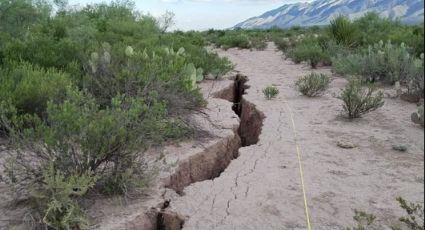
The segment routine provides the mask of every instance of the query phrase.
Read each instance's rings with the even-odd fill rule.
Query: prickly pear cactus
[[[133,48],[131,46],[127,46],[126,50],[125,48],[125,53],[127,57],[129,57],[133,56],[134,52]]]
[[[142,54],[142,57],[145,59],[149,59],[149,56],[146,50],[145,48]]]
[[[178,50],[177,55],[183,55],[185,53],[185,49],[182,47]]]
[[[188,86],[186,86],[190,89],[194,89],[196,88],[197,74],[197,70],[194,64],[193,63],[189,63],[191,64],[186,65],[184,73],[185,73],[186,79],[188,79]]]
[[[90,58],[89,63],[93,73],[96,73],[97,69],[97,65],[99,58],[99,54],[97,52],[93,52],[92,54],[91,52],[91,60]]]
[[[400,96],[402,93],[401,86],[399,81],[397,81],[396,83],[395,81],[394,87],[396,91],[397,96]]]
[[[108,51],[104,51],[103,57],[103,61],[104,59],[105,63],[110,64],[111,60],[111,56],[109,52]]]
[[[424,105],[421,105],[418,109],[418,111],[413,113],[412,112],[411,118],[412,122],[416,123],[414,124],[419,124],[423,126],[424,126],[425,117],[424,116]]]
[[[111,50],[111,45],[107,42],[103,42],[102,45],[103,50],[107,52],[110,52]]]
[[[197,78],[196,81],[199,82],[203,81],[204,80],[204,76],[203,73],[204,75],[204,70],[202,68],[198,68],[196,71]]]

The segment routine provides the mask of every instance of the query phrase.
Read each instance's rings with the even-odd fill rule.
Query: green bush
[[[36,202],[43,213],[42,221],[48,226],[55,229],[89,229],[89,222],[79,206],[78,202],[73,199],[76,197],[81,197],[86,194],[88,190],[92,188],[95,184],[96,179],[90,172],[77,174],[64,175],[60,170],[56,170],[52,163],[42,172],[43,181],[43,185],[37,189],[38,195]]]
[[[407,85],[409,82],[414,81],[417,88],[416,90],[423,90],[423,73],[420,72],[421,65],[420,61],[415,59],[412,55],[409,54],[405,45],[394,45],[390,42],[385,44],[381,41],[380,43],[370,46],[367,51],[356,54],[351,54],[346,56],[340,55],[333,59],[335,72],[344,75],[359,75],[363,77],[363,79],[371,82],[382,81],[388,83],[393,83],[399,81]]]
[[[219,45],[225,49],[233,48],[250,49],[251,47],[249,37],[245,34],[226,34],[226,35],[220,38],[219,41]]]
[[[279,91],[276,87],[272,86],[268,86],[262,90],[263,93],[267,100],[270,100],[274,98],[279,94]]]
[[[35,114],[40,117],[44,117],[45,112],[48,100],[60,100],[67,86],[71,85],[71,81],[69,75],[60,71],[53,69],[45,69],[34,66],[28,63],[13,63],[8,67],[0,69],[0,75],[2,76],[0,79],[0,101],[6,101],[11,103],[17,110],[18,114]]]
[[[169,135],[175,127],[173,120],[168,119],[165,104],[157,100],[158,95],[152,92],[147,99],[118,96],[112,98],[111,106],[102,109],[89,94],[67,88],[67,99],[62,103],[48,102],[47,117],[44,122],[34,118],[32,127],[23,129],[14,129],[15,125],[12,120],[5,125],[16,145],[16,153],[9,155],[5,168],[5,176],[1,179],[17,191],[24,191],[30,199],[35,200],[36,208],[44,218],[44,223],[50,226],[61,228],[68,225],[80,224],[69,218],[81,218],[81,213],[73,197],[77,191],[79,196],[84,196],[87,190],[95,186],[102,192],[109,194],[125,194],[144,185],[147,173],[144,169],[141,151],[153,144],[157,144],[163,141],[164,136]],[[2,122],[8,121],[4,116]]]
[[[365,87],[362,85],[362,81],[358,79],[351,79],[343,90],[341,95],[337,97],[343,101],[343,109],[350,119],[357,118],[364,114],[377,109],[384,105],[383,97],[383,93],[380,91],[376,93],[374,92],[376,91],[374,87],[370,85]]]
[[[306,43],[308,44],[303,44],[296,46],[295,50],[293,52],[292,57],[295,63],[298,63],[302,61],[308,61],[308,62],[312,68],[316,68],[318,64],[322,62],[326,62],[329,58],[323,51],[321,47],[317,44],[310,44]]]
[[[339,44],[350,47],[355,45],[355,40],[356,30],[352,23],[351,24],[350,20],[343,16],[339,16],[333,20],[331,20],[330,25],[330,33],[335,40],[336,40],[337,44]]]
[[[265,50],[267,48],[267,44],[263,39],[259,38],[252,38],[251,41],[251,47],[256,49],[259,50]]]
[[[290,38],[285,38],[285,37],[283,38],[279,37],[274,39],[274,42],[277,47],[277,48],[283,52],[289,51],[287,50],[291,47],[291,43],[289,39]]]
[[[321,94],[328,88],[331,81],[330,77],[324,74],[320,74],[312,72],[312,73],[297,80],[296,84],[295,84],[298,91],[299,91],[304,95],[311,97],[319,96]]]

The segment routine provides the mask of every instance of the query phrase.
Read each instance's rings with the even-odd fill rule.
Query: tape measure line
[[[304,179],[304,172],[303,167],[301,154],[301,150],[298,143],[298,137],[297,133],[293,114],[291,109],[285,99],[284,98],[284,102],[286,106],[289,113],[292,125],[292,130],[293,130],[296,148],[299,166],[300,175],[301,181],[301,185],[303,194],[305,214],[306,217],[307,227],[308,230],[312,230],[310,218],[308,203],[305,186]]]

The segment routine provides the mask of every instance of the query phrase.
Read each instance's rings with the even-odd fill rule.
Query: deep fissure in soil
[[[180,194],[183,194],[183,189],[193,183],[205,180],[210,180],[219,177],[223,171],[227,168],[231,161],[239,156],[238,151],[241,147],[249,146],[258,143],[262,127],[263,122],[265,115],[256,109],[255,105],[245,100],[243,96],[249,87],[246,83],[249,79],[245,76],[238,74],[235,78],[233,88],[226,89],[222,92],[219,92],[215,95],[232,95],[232,99],[227,96],[217,96],[217,98],[228,100],[233,103],[232,110],[237,114],[240,119],[240,122],[237,135],[239,136],[237,142],[239,142],[240,137],[240,143],[234,143],[232,144],[237,144],[235,152],[218,153],[217,156],[225,156],[222,158],[228,158],[225,162],[221,162],[225,159],[217,159],[217,162],[213,162],[212,164],[222,165],[219,167],[212,167],[217,169],[209,173],[211,175],[204,175],[198,178],[192,178],[192,175],[189,176],[193,179],[188,183],[181,183],[181,177],[188,177],[182,173],[192,173],[185,170],[179,171],[171,177],[172,183],[166,187],[171,188]],[[182,230],[184,223],[184,219],[178,214],[167,210],[165,206],[161,211],[157,213],[156,226],[156,230]],[[199,164],[205,164],[205,162],[200,161]],[[199,165],[205,168],[205,165]],[[228,91],[232,89],[232,93]],[[195,167],[192,164],[191,167]]]
[[[238,74],[235,79],[234,88],[233,111],[239,116],[240,120],[240,125],[238,131],[238,133],[241,139],[242,147],[253,145],[258,143],[260,134],[261,134],[263,119],[266,116],[255,108],[255,105],[245,100],[242,96],[245,94],[245,90],[249,88],[249,86],[245,84],[249,79],[245,76]]]

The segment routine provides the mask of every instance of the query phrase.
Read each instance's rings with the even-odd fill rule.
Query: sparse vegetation
[[[390,226],[392,230],[399,230],[403,229],[414,230],[424,230],[424,210],[422,205],[408,202],[401,197],[399,197],[396,199],[402,209],[406,212],[407,216],[401,217],[398,219],[398,223],[394,223]],[[377,218],[375,215],[371,214],[361,211],[355,210],[355,214],[353,218],[357,224],[356,226],[351,228],[347,228],[347,230],[369,230],[382,229],[383,227],[376,222]]]
[[[376,88],[371,85],[364,86],[361,80],[353,78],[349,82],[345,88],[343,89],[341,95],[337,97],[343,101],[343,109],[350,119],[357,118],[364,114],[377,109],[384,105],[383,97],[383,93],[380,91],[376,92]]]
[[[353,217],[353,218],[357,224],[355,227],[351,228],[347,228],[347,230],[361,230],[374,229],[376,228],[372,228],[377,217],[372,214],[367,213],[363,211],[354,210],[355,214]]]
[[[274,98],[279,94],[279,90],[274,86],[267,86],[267,87],[262,90],[262,91],[264,95],[267,100],[270,100]]]
[[[324,74],[320,74],[313,72],[308,75],[301,78],[296,82],[296,86],[297,90],[301,92],[304,95],[311,97],[319,96],[321,94],[328,88],[331,81],[330,77]]]

